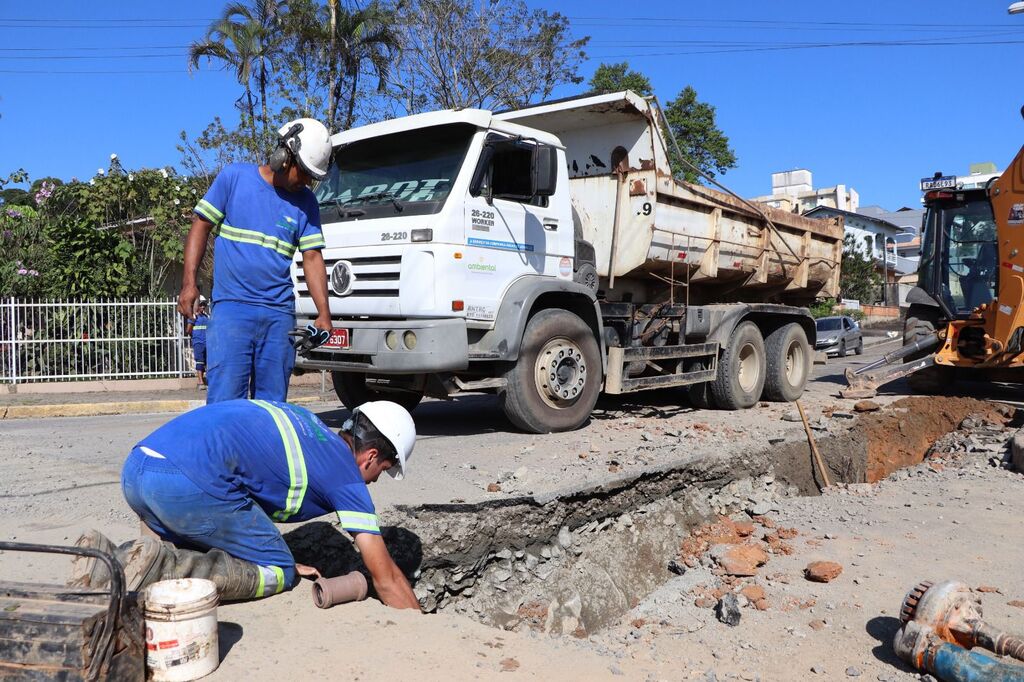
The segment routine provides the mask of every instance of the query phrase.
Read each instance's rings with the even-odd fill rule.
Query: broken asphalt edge
[[[136,414],[184,412],[205,405],[206,400],[157,400],[147,401],[76,403],[37,405],[11,405],[0,408],[0,420],[35,418],[99,416]],[[318,396],[295,397],[288,402],[295,404],[313,403],[319,400]]]

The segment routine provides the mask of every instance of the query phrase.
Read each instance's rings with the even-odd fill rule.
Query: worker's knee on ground
[[[292,589],[298,581],[298,575],[294,565],[286,566],[266,566],[258,565],[259,577],[254,598],[268,597]]]

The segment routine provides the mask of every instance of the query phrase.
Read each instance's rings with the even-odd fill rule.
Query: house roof
[[[861,213],[857,213],[825,206],[818,206],[808,211],[803,215],[810,217],[818,217],[818,215],[841,216],[847,219],[853,218],[875,224],[884,231],[889,231],[898,234],[912,231],[911,229],[903,227],[878,217]]]

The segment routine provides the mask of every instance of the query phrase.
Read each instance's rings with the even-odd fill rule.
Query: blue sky
[[[718,122],[735,149],[740,165],[720,179],[744,197],[769,193],[771,172],[805,167],[813,172],[816,188],[843,183],[859,191],[862,205],[879,204],[891,209],[919,204],[918,180],[937,170],[964,174],[972,162],[993,161],[1002,169],[1024,140],[1023,99],[1024,15],[1007,15],[1008,0],[916,0],[847,2],[656,0],[635,6],[635,16],[623,17],[623,3],[613,0],[575,0],[547,4],[531,0],[530,5],[559,11],[571,18],[575,34],[593,38],[581,73],[588,78],[601,62],[629,61],[631,67],[648,75],[663,103],[688,84],[718,109]],[[183,54],[223,5],[211,2],[129,3],[52,1],[43,5],[2,3],[0,11],[0,177],[22,166],[33,176],[90,177],[116,152],[127,167],[175,165],[180,159],[175,147],[179,130],[197,133],[216,115],[232,119],[239,87],[230,74],[206,68],[189,75]],[[556,96],[575,95],[576,88],[562,88]]]

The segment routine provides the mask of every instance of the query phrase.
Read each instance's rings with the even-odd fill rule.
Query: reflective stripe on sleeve
[[[379,533],[377,515],[351,511],[342,511],[340,510],[336,512],[342,527],[348,530],[365,531]]]
[[[224,223],[218,228],[218,236],[235,242],[252,244],[269,249],[289,259],[294,256],[296,249],[295,245],[289,243],[261,232],[234,227]]]
[[[253,400],[252,402],[266,410],[272,417],[280,435],[284,449],[288,466],[290,483],[285,502],[285,508],[273,514],[274,518],[279,521],[285,521],[299,511],[302,505],[307,486],[307,475],[304,457],[299,439],[294,427],[284,410],[262,400]]]
[[[201,199],[193,210],[206,218],[211,222],[215,224],[220,224],[223,220],[224,216],[222,212],[204,199]]]
[[[325,247],[325,241],[321,233],[299,238],[299,249],[302,250],[321,248]]]

